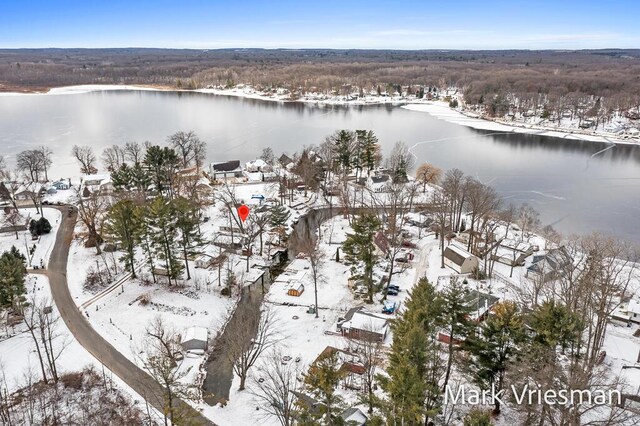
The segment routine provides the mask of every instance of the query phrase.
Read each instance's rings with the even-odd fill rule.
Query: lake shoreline
[[[490,120],[464,113],[455,109],[451,108],[443,102],[432,102],[428,103],[412,103],[402,106],[402,108],[412,111],[427,113],[435,118],[451,123],[473,128],[477,130],[505,133],[515,133],[528,134],[547,137],[587,142],[595,142],[607,144],[620,144],[636,146],[640,145],[640,141],[633,139],[619,139],[612,135],[594,134],[577,132],[573,129],[566,129],[532,125],[521,125],[517,123],[509,124],[498,121]]]
[[[640,145],[640,140],[632,139],[620,139],[608,134],[596,134],[567,129],[544,126],[513,123],[508,124],[501,121],[487,119],[449,107],[447,103],[440,101],[412,100],[390,97],[379,98],[367,97],[363,100],[344,100],[337,97],[330,99],[286,99],[286,95],[265,96],[250,89],[235,88],[231,89],[201,89],[189,90],[160,85],[92,85],[63,86],[40,92],[0,92],[0,97],[16,96],[61,95],[83,94],[104,91],[141,91],[187,93],[197,93],[283,103],[297,103],[315,105],[320,107],[329,106],[350,107],[375,106],[384,105],[397,106],[411,111],[427,113],[435,118],[451,123],[479,130],[506,133],[519,133],[586,142],[595,142],[607,144],[620,144],[636,146]]]

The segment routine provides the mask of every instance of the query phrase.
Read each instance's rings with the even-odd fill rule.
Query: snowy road
[[[48,270],[44,271],[49,279],[53,298],[63,320],[77,341],[97,359],[145,399],[160,412],[164,412],[163,392],[162,387],[149,375],[120,353],[94,330],[77,307],[72,298],[67,285],[67,261],[77,215],[68,217],[63,210],[59,209],[63,213],[61,222],[54,247],[51,253]],[[209,425],[214,424],[186,403],[179,401],[180,411],[185,412],[191,412],[195,424]]]

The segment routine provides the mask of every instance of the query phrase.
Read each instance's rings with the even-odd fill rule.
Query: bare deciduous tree
[[[16,158],[17,169],[31,182],[40,182],[41,174],[45,173],[45,159],[42,150],[26,150],[19,153]]]
[[[88,146],[82,146],[74,145],[72,149],[72,156],[77,160],[81,167],[81,174],[95,174],[97,171],[96,165],[97,159],[94,153],[92,148]]]
[[[4,156],[0,155],[0,179],[3,180],[6,178],[7,172],[7,167],[6,162],[4,158]]]
[[[397,259],[399,254],[405,249],[403,246],[403,225],[405,221],[406,214],[410,211],[413,204],[416,193],[416,188],[413,183],[408,183],[392,182],[387,185],[387,190],[383,193],[370,192],[370,197],[373,204],[386,218],[382,231],[386,241],[387,249],[385,254],[386,258],[389,262],[389,268],[386,285],[387,289],[391,282],[392,278],[395,273],[401,273],[408,267],[405,261],[399,271],[395,269]]]
[[[451,222],[450,217],[450,203],[446,194],[441,188],[438,188],[433,192],[432,197],[431,204],[428,210],[431,213],[434,220],[434,225],[436,238],[440,238],[441,264],[441,268],[445,268],[444,257],[444,251],[445,247],[444,243],[445,239],[445,235],[450,229],[449,227]]]
[[[38,357],[44,382],[48,383],[49,376],[56,383],[59,378],[57,367],[57,362],[59,358],[70,343],[70,340],[59,329],[60,316],[52,309],[52,303],[51,299],[36,300],[35,295],[29,302],[29,307],[23,318],[25,324],[34,343]]]
[[[18,231],[23,227],[27,227],[25,221],[27,220],[20,214],[18,210],[14,208],[7,211],[7,208],[5,208],[4,223],[7,226],[13,229],[16,237],[16,240],[19,239],[19,235]]]
[[[300,387],[298,377],[301,373],[297,363],[282,363],[282,354],[278,351],[273,351],[261,366],[258,367],[256,377],[250,387],[250,392],[254,395],[266,417],[275,417],[282,426],[293,426],[296,421],[296,398],[295,393]]]
[[[139,143],[134,141],[132,142],[126,142],[124,149],[125,159],[130,162],[134,164],[140,164],[144,157],[144,147]]]
[[[267,306],[260,312],[243,310],[241,323],[247,325],[242,327],[226,342],[228,346],[227,353],[230,361],[233,362],[233,369],[235,374],[239,376],[240,380],[239,390],[244,390],[249,370],[256,362],[260,357],[266,351],[274,347],[284,339],[278,329],[278,322],[274,311]]]
[[[187,168],[193,163],[199,171],[206,156],[206,144],[198,137],[194,131],[185,132],[183,131],[179,131],[168,137],[168,141],[178,154],[180,158],[182,168]]]
[[[102,242],[102,226],[105,219],[105,215],[108,209],[108,202],[106,198],[102,196],[97,192],[92,192],[87,197],[83,197],[82,194],[78,193],[78,216],[87,229],[88,233],[88,237],[85,243],[85,247],[96,247],[96,252],[99,256],[101,252],[100,245]]]
[[[42,163],[42,167],[45,175],[45,181],[48,181],[48,170],[52,163],[52,158],[51,158],[53,153],[51,149],[49,147],[45,146],[41,146],[38,150],[40,154]]]
[[[165,425],[172,424],[188,424],[193,412],[184,405],[183,400],[195,400],[197,396],[197,389],[193,386],[182,382],[189,370],[181,370],[175,356],[180,351],[180,343],[177,335],[171,328],[166,325],[159,315],[146,328],[143,355],[140,360],[143,366],[160,385],[162,389],[162,395],[142,395],[146,397],[156,397],[162,402]]]
[[[360,339],[350,339],[348,348],[350,352],[357,358],[357,362],[363,369],[362,377],[364,394],[361,397],[362,402],[367,404],[369,414],[372,414],[376,399],[375,391],[377,387],[376,382],[376,377],[378,374],[378,369],[381,369],[385,357],[383,344],[370,333],[363,333]]]
[[[311,269],[311,273],[314,285],[315,311],[315,317],[319,318],[318,293],[318,283],[322,281],[323,279],[321,272],[322,267],[324,263],[324,257],[319,246],[319,238],[314,235],[309,235],[308,237],[296,240],[297,244],[296,251],[304,253],[309,262]]]
[[[126,158],[125,150],[121,146],[117,145],[113,145],[104,149],[102,155],[102,161],[104,165],[108,171],[113,172],[119,170],[121,166],[125,163],[125,156]]]
[[[468,178],[464,176],[463,172],[458,169],[452,169],[447,171],[441,185],[443,190],[443,194],[447,200],[449,205],[449,224],[448,228],[455,233],[460,227],[462,216],[463,208],[465,204],[467,195],[467,186]]]

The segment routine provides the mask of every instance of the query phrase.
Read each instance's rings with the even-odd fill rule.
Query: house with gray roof
[[[568,272],[573,262],[573,259],[566,248],[563,246],[558,248],[549,250],[546,254],[534,256],[532,264],[527,269],[525,276],[531,279],[539,279],[543,282],[546,282],[561,278],[563,276]]]

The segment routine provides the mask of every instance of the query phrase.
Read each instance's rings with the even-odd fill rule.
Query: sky
[[[207,49],[220,48],[343,48],[382,49],[578,49],[601,48],[640,48],[640,0],[512,0],[506,1],[476,0],[368,1],[352,0],[247,1],[187,0],[108,0],[57,1],[53,0],[1,0],[0,5],[0,48],[69,47],[150,47]]]

